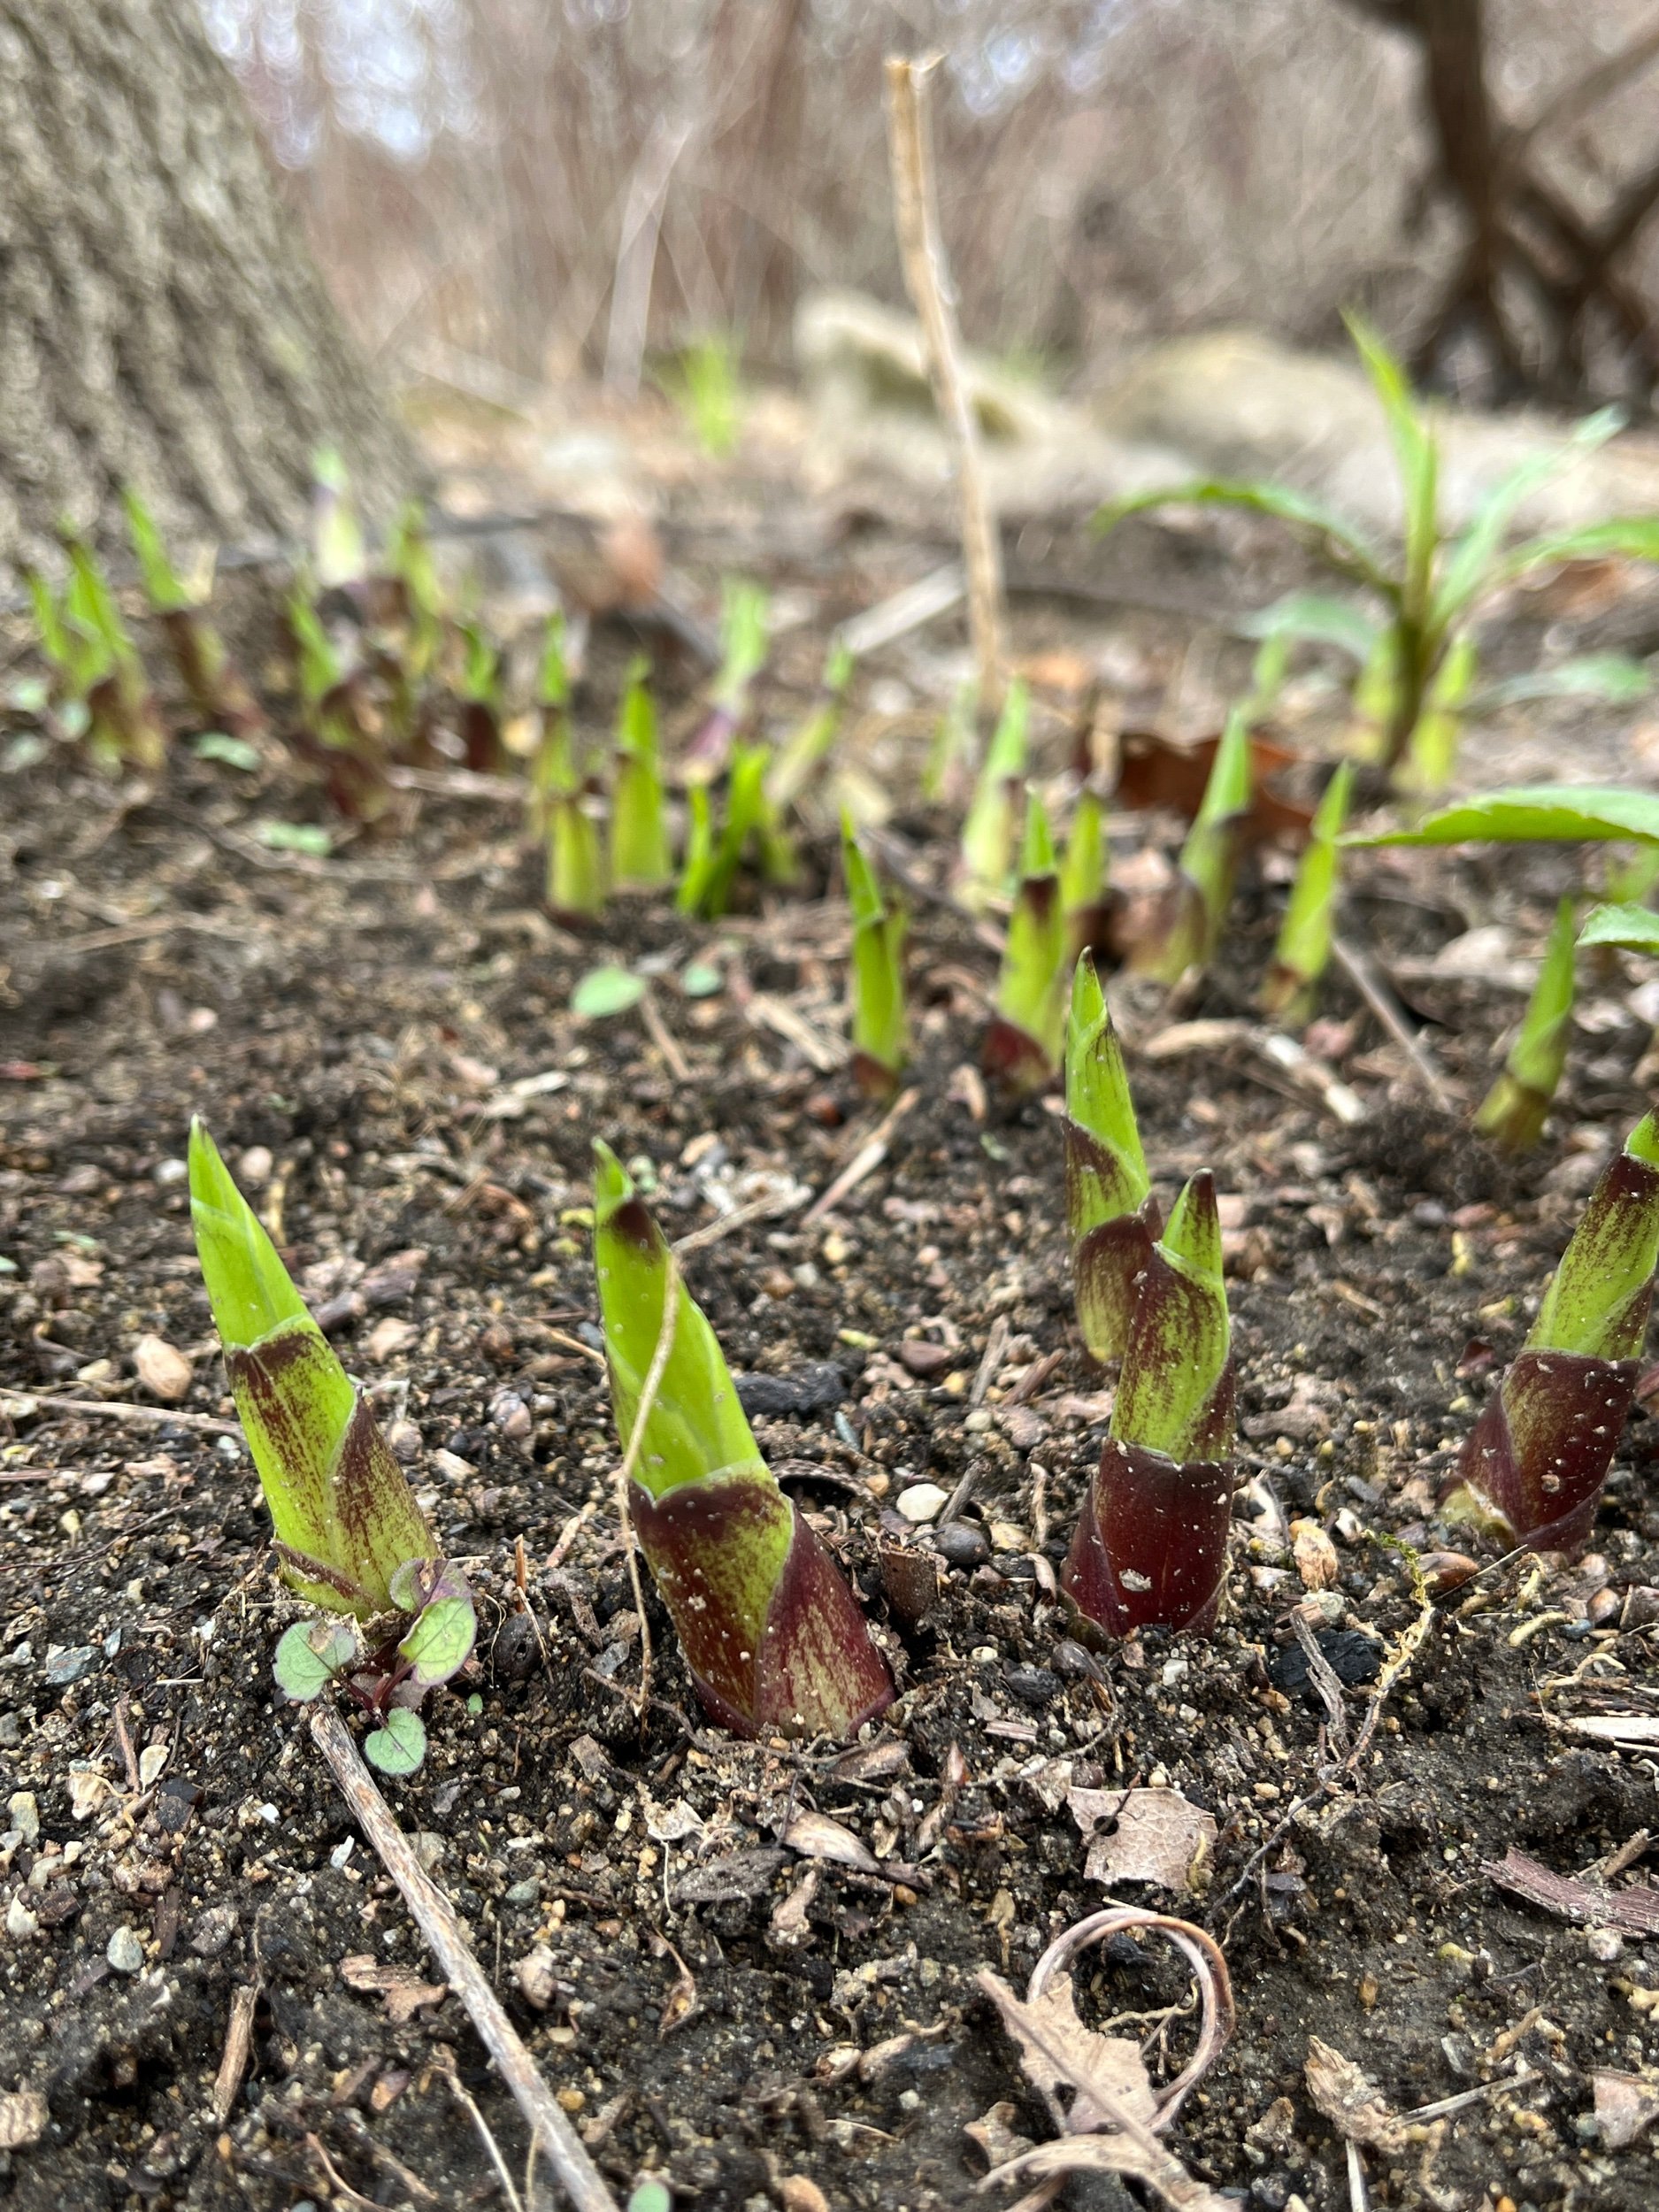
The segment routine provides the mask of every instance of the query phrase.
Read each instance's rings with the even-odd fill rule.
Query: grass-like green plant
[[[742,579],[727,579],[723,588],[721,634],[722,663],[710,690],[706,714],[684,756],[681,766],[686,781],[713,780],[728,764],[734,741],[751,718],[753,682],[765,664],[770,645],[770,601],[764,589]]]
[[[1064,1143],[1066,1213],[1079,1323],[1090,1355],[1102,1362],[1122,1356],[1128,1339],[1139,1279],[1148,1268],[1161,1225],[1146,1166],[1122,1050],[1092,953],[1086,949],[1076,962],[1066,1033]]]
[[[1028,794],[1018,882],[1010,915],[993,1017],[987,1033],[982,1056],[984,1066],[1008,1088],[1018,1093],[1043,1087],[1059,1069],[1065,1017],[1066,929],[1051,832],[1040,795],[1033,790]]]
[[[661,378],[666,395],[677,404],[691,429],[699,449],[712,458],[726,458],[735,449],[741,435],[745,411],[741,352],[735,339],[728,334],[711,334],[695,339]]]
[[[349,817],[370,824],[383,816],[392,801],[384,723],[369,701],[365,671],[355,657],[349,659],[318,611],[309,583],[296,581],[287,603],[288,624],[295,651],[301,723],[293,736],[298,750],[319,773],[335,806]]]
[[[1569,896],[1561,900],[1524,1018],[1501,1071],[1476,1114],[1473,1126],[1505,1152],[1517,1156],[1532,1148],[1540,1136],[1565,1065],[1570,1048],[1575,994],[1576,901]]]
[[[576,757],[574,737],[569,715],[558,710],[551,717],[536,762],[535,791],[545,818],[545,901],[553,914],[572,919],[595,916],[604,909],[607,887],[604,850],[595,797]]]
[[[629,1476],[629,1509],[641,1547],[674,1624],[703,1703],[719,1723],[747,1737],[771,1730],[844,1738],[892,1701],[892,1679],[840,1569],[764,1464],[710,1325],[686,1287],[661,1232],[614,1153],[596,1144],[595,1255],[613,1408]]]
[[[311,530],[311,564],[319,593],[342,591],[359,599],[365,591],[370,570],[367,545],[345,462],[336,448],[326,445],[313,456]]]
[[[657,712],[649,683],[649,664],[641,656],[631,664],[619,708],[616,738],[616,764],[611,816],[611,876],[618,888],[645,890],[662,888],[673,879],[660,763]]]
[[[849,815],[842,813],[841,826],[844,872],[852,922],[851,992],[851,1034],[855,1078],[866,1094],[881,1099],[893,1094],[910,1054],[902,955],[908,919],[902,908],[887,905],[872,864],[858,841]]]
[[[180,677],[196,712],[209,726],[243,738],[265,727],[265,717],[213,622],[175,569],[155,518],[135,488],[128,485],[121,493],[129,534],[150,608],[161,624]]]
[[[1191,968],[1208,966],[1219,946],[1232,899],[1252,796],[1252,757],[1248,710],[1241,704],[1230,711],[1213,759],[1203,795],[1180,853],[1165,926],[1135,946],[1131,964],[1139,971],[1171,985]]]
[[[1318,985],[1329,960],[1333,942],[1340,857],[1340,840],[1350,802],[1354,772],[1351,764],[1342,763],[1332,776],[1314,812],[1308,843],[1301,856],[1268,972],[1260,991],[1260,1002],[1268,1016],[1287,1025],[1300,1026],[1311,1017]]]
[[[419,500],[410,500],[399,511],[386,549],[385,568],[391,588],[395,615],[403,632],[401,657],[411,681],[418,686],[428,680],[440,661],[446,638],[445,602],[423,509]]]
[[[687,837],[676,901],[681,911],[716,919],[728,910],[740,869],[752,853],[765,880],[784,885],[793,879],[796,870],[793,847],[768,800],[765,778],[772,754],[766,745],[738,742],[730,752],[722,820],[717,835],[713,825],[712,800],[707,785],[695,780],[687,786]]]
[[[780,813],[794,804],[819,772],[832,750],[841,723],[847,690],[854,668],[853,655],[838,637],[829,649],[817,698],[808,712],[778,749],[767,773],[767,791],[771,805]]]
[[[112,772],[129,766],[147,774],[157,774],[166,765],[167,739],[141,659],[96,555],[83,538],[66,529],[61,535],[69,572],[60,595],[39,572],[26,572],[42,649],[50,670],[54,719],[65,735],[83,741],[98,765]]]
[[[1022,791],[1026,772],[1030,699],[1028,687],[1022,678],[1010,681],[980,770],[962,831],[959,873],[960,894],[966,904],[979,909],[1008,895],[1018,835]]]
[[[1062,1577],[1063,1588],[1082,1620],[1118,1637],[1152,1625],[1202,1631],[1213,1624],[1225,1577],[1236,1387],[1214,1179],[1202,1171],[1186,1185],[1139,1280],[1107,1443],[1090,1486]]]
[[[380,1723],[365,1744],[366,1755],[388,1772],[406,1773],[419,1763],[426,1738],[416,1707],[430,1688],[451,1677],[470,1656],[475,1632],[472,1601],[464,1577],[439,1555],[431,1529],[371,1411],[302,1300],[268,1235],[240,1192],[201,1120],[192,1123],[188,1163],[192,1218],[203,1274],[236,1408],[272,1518],[279,1571],[296,1593],[331,1617],[296,1624],[277,1646],[276,1678],[289,1695],[304,1701],[336,1681]]]
[[[1524,1542],[1539,1550],[1575,1550],[1587,1540],[1609,1466],[1629,1412],[1646,1336],[1659,1248],[1659,1126],[1651,1114],[1636,1127],[1599,1180],[1541,1304],[1533,1328],[1476,1423],[1450,1484],[1451,1510],[1489,1526],[1507,1544]]]
[[[1399,363],[1368,322],[1351,315],[1348,324],[1384,413],[1403,492],[1403,550],[1394,565],[1364,532],[1327,506],[1286,486],[1206,479],[1134,495],[1102,511],[1099,526],[1109,529],[1128,514],[1172,503],[1222,504],[1243,508],[1283,521],[1342,576],[1361,586],[1378,611],[1375,616],[1340,604],[1327,626],[1334,642],[1337,624],[1366,672],[1367,704],[1382,723],[1381,760],[1392,773],[1403,763],[1448,663],[1485,599],[1523,575],[1580,557],[1659,558],[1659,518],[1640,514],[1542,534],[1506,549],[1504,541],[1516,512],[1558,469],[1605,441],[1619,426],[1617,413],[1609,410],[1582,423],[1557,451],[1524,460],[1492,490],[1462,533],[1448,534],[1440,517],[1440,443]],[[1303,596],[1303,634],[1319,634],[1318,602]],[[1445,733],[1442,729],[1432,747],[1443,757]]]

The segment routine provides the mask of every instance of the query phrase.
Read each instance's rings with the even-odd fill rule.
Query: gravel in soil
[[[698,2207],[935,2208],[968,2202],[986,2162],[964,2130],[993,2110],[1018,2134],[1048,2131],[973,1978],[988,1964],[1018,1986],[1049,1939],[1102,1901],[1071,1793],[1170,1786],[1216,1822],[1183,1893],[1118,1886],[1208,1923],[1225,1941],[1240,2000],[1240,2032],[1171,2139],[1188,2167],[1266,2212],[1349,2202],[1346,2148],[1306,2089],[1310,2037],[1356,2061],[1397,2114],[1473,2093],[1362,2158],[1379,2205],[1632,2208],[1655,2201],[1659,2161],[1597,2132],[1591,2074],[1651,2065],[1659,1974],[1638,1942],[1552,1916],[1497,1888],[1483,1870],[1515,1845],[1565,1875],[1625,1849],[1655,1816],[1652,1761],[1574,1732],[1575,1716],[1654,1709],[1655,1424],[1633,1421],[1588,1556],[1566,1569],[1523,1555],[1448,1592],[1356,1761],[1369,1696],[1422,1611],[1408,1555],[1469,1548],[1434,1519],[1437,1483],[1533,1304],[1596,1167],[1644,1102],[1632,1076],[1647,1033],[1605,982],[1546,1146],[1512,1170],[1424,1103],[1403,1062],[1334,985],[1321,1042],[1367,1103],[1350,1128],[1233,1047],[1133,1063],[1159,1193],[1208,1164],[1224,1191],[1243,1413],[1237,1540],[1225,1623],[1212,1640],[1081,1647],[1054,1583],[1110,1401],[1071,1322],[1053,1102],[1003,1111],[971,1071],[993,957],[943,909],[917,916],[918,1090],[878,1169],[818,1218],[804,1212],[871,1133],[841,1064],[845,910],[814,893],[707,930],[643,907],[588,940],[548,923],[506,820],[457,803],[326,864],[259,853],[223,780],[183,764],[166,798],[116,810],[108,793],[13,777],[0,1056],[0,1623],[2,2089],[45,2095],[39,2139],[0,2155],[0,2197],[21,2208],[481,2204],[502,2192],[482,2128],[523,2191],[525,2132],[269,1671],[286,1598],[217,1356],[190,1240],[181,1156],[189,1113],[206,1113],[481,1597],[477,1662],[434,1707],[426,1767],[387,1793],[593,2154],[619,2189],[649,2168]],[[638,1617],[611,1508],[615,1457],[590,1279],[588,1144],[601,1133],[641,1172],[749,1396],[763,1448],[856,1578],[900,1682],[900,1701],[853,1747],[733,1742],[704,1722],[654,1597]],[[1454,930],[1436,898],[1538,939],[1555,884],[1439,859],[1431,893],[1361,907],[1378,943],[1423,964]],[[1079,1993],[1087,2017],[1134,2022],[1158,2077],[1191,2048],[1189,1987],[1160,1950],[1124,1937],[1089,1956]],[[1514,998],[1432,975],[1418,985],[1453,1089],[1477,1096]],[[658,1023],[580,1024],[567,1010],[574,979],[617,949],[650,967]],[[1259,888],[1194,1017],[1241,1016],[1272,931]],[[969,1503],[931,1538],[938,1597],[883,1581],[880,1547],[929,1545],[912,1491],[972,1481]],[[1307,1564],[1340,1702],[1322,1704],[1293,1626]],[[214,2100],[237,1993],[251,2025],[245,2079]],[[813,1855],[810,1811],[851,1832],[874,1865]],[[693,1000],[676,983],[693,954],[720,967],[720,992]]]

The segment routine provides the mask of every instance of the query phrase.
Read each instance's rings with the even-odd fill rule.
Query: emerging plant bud
[[[1286,1025],[1302,1026],[1312,1013],[1317,986],[1328,962],[1333,933],[1335,898],[1340,863],[1339,840],[1346,818],[1355,772],[1346,762],[1338,768],[1323,794],[1312,820],[1309,841],[1299,864],[1271,962],[1260,995],[1263,1011]]]
[[[373,1415],[300,1297],[267,1234],[236,1187],[204,1124],[192,1124],[189,1148],[191,1210],[202,1270],[237,1409],[270,1510],[283,1576],[298,1593],[321,1607],[366,1620],[394,1609],[393,1579],[406,1563],[431,1560],[436,1550],[431,1530]]]
[[[1002,898],[1007,891],[1014,858],[1020,789],[1025,776],[1030,694],[1024,680],[1017,678],[1009,685],[1000,716],[990,741],[964,826],[961,841],[961,893],[965,902],[978,908]]]
[[[1050,1080],[1059,1064],[1064,1027],[1065,931],[1055,856],[1047,816],[1034,790],[1028,796],[1020,878],[1008,926],[995,1012],[981,1054],[986,1069],[1016,1092],[1040,1089]]]
[[[907,920],[902,910],[887,908],[873,871],[855,834],[849,815],[842,814],[842,840],[846,885],[852,914],[852,1033],[854,1076],[868,1095],[883,1098],[893,1094],[909,1056],[909,1029],[902,963]]]
[[[780,1490],[758,1450],[711,1327],[680,1281],[661,1233],[614,1154],[596,1144],[595,1256],[615,1419],[625,1450],[631,1440],[663,1333],[670,1286],[674,1287],[671,1339],[634,1464],[629,1503],[640,1544],[672,1618],[703,1702],[716,1719],[743,1736],[771,1729],[846,1737],[892,1701],[893,1683],[844,1578],[795,1505]]]
[[[1103,833],[1103,802],[1099,789],[1086,781],[1078,795],[1061,870],[1061,889],[1069,956],[1074,959],[1082,950],[1100,946],[1105,941],[1110,900],[1108,887],[1109,855]]]
[[[764,665],[769,649],[770,603],[763,588],[743,580],[729,579],[723,587],[722,634],[723,660],[709,695],[709,710],[683,757],[682,772],[687,784],[710,781],[726,768],[734,741],[750,719],[752,682]]]
[[[1222,1265],[1221,1231],[1212,1177],[1203,1171],[1185,1187],[1140,1283],[1107,1444],[1087,1494],[1063,1576],[1063,1587],[1083,1617],[1113,1636],[1155,1625],[1202,1631],[1213,1624],[1225,1578],[1230,1509],[1235,1386]]]
[[[1523,1022],[1500,1074],[1475,1115],[1474,1128],[1506,1152],[1516,1156],[1531,1148],[1540,1136],[1563,1071],[1570,1046],[1575,992],[1576,907],[1570,896],[1561,901]]]
[[[1075,969],[1065,1049],[1066,1113],[1064,1122],[1066,1206],[1079,1323],[1092,1356],[1103,1362],[1123,1355],[1134,1309],[1137,1284],[1149,1265],[1159,1228],[1119,1042],[1091,952],[1083,952]]]
[[[1543,1301],[1534,1327],[1468,1438],[1450,1487],[1452,1513],[1488,1524],[1507,1542],[1524,1541],[1540,1550],[1574,1550],[1587,1539],[1607,1474],[1630,1408],[1647,1327],[1659,1248],[1659,1128],[1651,1114],[1635,1128],[1598,1182]]]
[[[1133,965],[1162,981],[1173,984],[1189,967],[1208,965],[1217,948],[1233,895],[1244,826],[1252,803],[1252,761],[1248,714],[1237,706],[1229,716],[1213,760],[1203,796],[1182,849],[1168,927],[1136,949]]]
[[[121,493],[130,537],[142,576],[146,597],[165,632],[173,657],[192,703],[206,725],[234,735],[244,735],[265,727],[265,718],[216,628],[174,569],[154,518],[136,489],[129,485]]]
[[[616,745],[618,760],[611,825],[611,874],[618,887],[656,889],[669,884],[672,877],[659,761],[657,712],[648,684],[648,664],[641,657],[632,664],[619,711]]]
[[[546,819],[546,901],[552,913],[571,918],[592,917],[603,910],[606,887],[603,854],[594,799],[576,759],[569,716],[561,705],[545,708],[545,733],[535,761],[534,788]]]

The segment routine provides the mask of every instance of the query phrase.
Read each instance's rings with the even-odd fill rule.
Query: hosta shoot
[[[128,487],[121,493],[130,536],[150,609],[163,626],[177,668],[196,710],[204,723],[234,735],[245,735],[264,726],[265,718],[217,629],[175,568],[156,521],[135,488]]]
[[[1403,547],[1393,562],[1362,529],[1334,511],[1288,487],[1263,482],[1205,480],[1133,496],[1103,511],[1100,526],[1108,529],[1126,515],[1171,503],[1229,504],[1278,519],[1307,542],[1334,571],[1360,587],[1377,611],[1351,611],[1364,628],[1355,649],[1368,676],[1366,709],[1381,716],[1383,763],[1392,773],[1403,764],[1425,712],[1455,712],[1455,703],[1436,696],[1441,674],[1486,598],[1521,576],[1580,558],[1659,559],[1659,518],[1636,514],[1536,536],[1508,548],[1504,544],[1517,511],[1555,474],[1614,434],[1619,417],[1609,410],[1586,420],[1552,453],[1529,456],[1496,485],[1460,534],[1448,531],[1440,511],[1440,442],[1399,362],[1367,322],[1350,315],[1348,327],[1383,411],[1402,486]],[[1455,721],[1432,734],[1423,770],[1437,773]]]
[[[721,633],[722,663],[710,691],[708,710],[683,759],[682,770],[687,782],[713,780],[726,765],[735,740],[751,718],[753,681],[764,666],[769,649],[770,602],[764,589],[746,580],[732,579],[724,585]]]
[[[418,1763],[425,1732],[412,1707],[467,1661],[474,1637],[472,1602],[465,1578],[439,1556],[431,1530],[370,1409],[301,1299],[266,1232],[242,1195],[204,1124],[192,1124],[189,1149],[191,1211],[203,1275],[234,1402],[272,1518],[279,1570],[293,1589],[331,1617],[296,1624],[277,1647],[276,1678],[289,1695],[303,1701],[336,1681],[381,1721],[365,1749],[387,1771],[405,1772]]]
[[[390,803],[391,791],[386,776],[387,753],[380,722],[366,695],[362,669],[354,662],[349,664],[317,611],[309,589],[302,583],[294,588],[287,605],[289,633],[295,648],[301,719],[298,739],[300,749],[319,769],[336,806],[346,814],[367,822],[378,819]]]
[[[794,852],[766,798],[765,780],[771,752],[764,745],[738,743],[731,752],[723,819],[717,836],[713,827],[712,803],[707,785],[694,782],[687,787],[688,831],[677,902],[681,911],[715,919],[728,910],[737,875],[752,849],[768,881],[787,882],[795,872]]]
[[[445,632],[444,601],[423,510],[419,500],[411,500],[398,511],[387,548],[386,568],[393,588],[397,613],[405,631],[402,657],[411,681],[419,684],[434,671],[442,649]]]
[[[1104,835],[1104,802],[1095,784],[1086,781],[1078,793],[1060,872],[1062,909],[1064,916],[1069,956],[1074,957],[1087,947],[1099,947],[1105,935],[1109,906],[1109,852]]]
[[[1300,859],[1273,955],[1260,995],[1263,1011],[1284,1025],[1299,1027],[1311,1017],[1318,984],[1328,964],[1333,936],[1340,852],[1339,842],[1350,802],[1354,770],[1344,762],[1331,778],[1314,813],[1308,842]]]
[[[462,646],[462,662],[457,688],[461,709],[461,730],[466,768],[477,773],[499,773],[509,764],[502,737],[504,672],[501,651],[477,619],[465,619],[458,625]]]
[[[1450,1513],[1487,1525],[1506,1546],[1524,1542],[1539,1550],[1573,1550],[1587,1540],[1609,1469],[1630,1409],[1646,1335],[1659,1248],[1659,1126],[1651,1114],[1635,1128],[1596,1185],[1540,1308],[1534,1327],[1471,1432],[1452,1481]]]
[[[793,804],[818,774],[833,749],[841,722],[847,689],[854,666],[853,656],[838,638],[829,649],[818,697],[806,716],[780,747],[767,775],[767,791],[771,805],[780,813]]]
[[[892,1701],[892,1679],[834,1559],[777,1483],[760,1454],[712,1329],[684,1284],[661,1232],[614,1153],[596,1144],[595,1256],[618,1438],[626,1455],[640,1422],[628,1504],[638,1542],[673,1622],[701,1701],[717,1721],[745,1737],[768,1732],[846,1738]]]
[[[1091,1356],[1103,1362],[1123,1356],[1141,1279],[1161,1228],[1150,1187],[1122,1050],[1091,951],[1085,950],[1076,962],[1065,1041],[1065,1101],[1064,1135],[1066,1213],[1079,1324]]]
[[[611,876],[618,888],[656,890],[672,881],[672,870],[659,757],[657,711],[649,684],[649,664],[641,657],[631,664],[618,712],[616,742],[617,763],[611,815]]]
[[[1088,1493],[1061,1579],[1082,1621],[1118,1637],[1151,1626],[1204,1631],[1215,1621],[1225,1576],[1230,1512],[1235,1386],[1222,1263],[1220,1222],[1212,1178],[1205,1171],[1185,1187],[1139,1280],[1108,1439]]]
[[[849,817],[843,813],[841,826],[845,879],[852,921],[851,1023],[854,1073],[862,1089],[873,1097],[888,1097],[895,1089],[910,1053],[909,1026],[902,961],[907,920],[902,910],[887,905],[873,868],[857,840]]]
[[[1248,715],[1242,706],[1232,710],[1216,751],[1202,801],[1180,854],[1167,928],[1135,949],[1134,966],[1171,985],[1191,968],[1208,966],[1220,942],[1231,902],[1252,794],[1252,757]]]
[[[1046,812],[1034,789],[1028,796],[1018,882],[1009,920],[993,1018],[985,1041],[983,1064],[1012,1090],[1024,1092],[1045,1087],[1059,1068],[1065,1016],[1066,934],[1055,853]]]
[[[536,760],[534,791],[545,820],[546,902],[552,913],[569,918],[592,917],[603,910],[607,888],[603,845],[596,806],[577,758],[570,718],[563,711],[554,710]]]
[[[961,895],[971,906],[985,906],[1002,898],[1009,890],[1019,822],[1020,795],[1026,771],[1030,694],[1023,679],[1010,681],[983,763],[961,836]]]
[[[369,572],[366,541],[351,490],[348,469],[337,448],[322,447],[313,457],[311,543],[311,566],[319,593],[342,590],[356,595],[364,592]]]
[[[1561,901],[1521,1027],[1509,1052],[1503,1068],[1476,1114],[1474,1128],[1508,1153],[1519,1154],[1530,1149],[1540,1136],[1564,1068],[1570,1047],[1575,993],[1576,904],[1571,897]]]

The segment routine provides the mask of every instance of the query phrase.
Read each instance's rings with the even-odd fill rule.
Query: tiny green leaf
[[[1201,478],[1183,484],[1133,495],[1100,510],[1094,526],[1103,535],[1127,517],[1169,504],[1224,505],[1238,507],[1277,519],[1311,536],[1318,550],[1334,566],[1367,584],[1394,603],[1399,603],[1399,588],[1386,572],[1376,550],[1344,518],[1310,497],[1284,486],[1268,483]]]
[[[597,1019],[616,1016],[637,1006],[648,987],[642,976],[616,965],[605,965],[588,972],[579,980],[572,995],[572,1010],[582,1018]]]
[[[426,1751],[426,1732],[419,1714],[407,1708],[396,1707],[386,1713],[380,1727],[366,1738],[363,1749],[369,1763],[388,1776],[403,1778],[419,1770]]]
[[[982,904],[1006,893],[1013,862],[1018,787],[1026,772],[1029,690],[1023,680],[1016,679],[1009,685],[1001,713],[986,755],[962,833],[961,850],[965,894],[972,902]]]
[[[724,979],[720,968],[708,961],[695,959],[687,964],[680,979],[681,990],[689,997],[697,998],[713,995],[723,988]]]
[[[1659,954],[1659,913],[1644,906],[1631,904],[1602,904],[1592,909],[1577,940],[1580,947],[1612,947],[1648,954]]]
[[[200,734],[192,741],[192,749],[201,759],[219,762],[245,772],[257,771],[262,764],[258,747],[246,740],[220,731],[210,731]]]
[[[279,1686],[295,1702],[310,1702],[350,1667],[360,1655],[361,1646],[351,1626],[335,1617],[299,1621],[288,1628],[279,1641],[273,1658],[273,1672]]]
[[[1280,634],[1341,649],[1363,666],[1375,650],[1380,629],[1376,619],[1351,602],[1316,592],[1292,592],[1238,625],[1240,635],[1268,640]]]
[[[323,826],[295,823],[280,819],[264,818],[254,825],[254,834],[259,843],[270,849],[291,851],[317,857],[327,857],[333,850],[331,833]]]
[[[1575,988],[1575,901],[1571,896],[1561,900],[1522,1025],[1499,1076],[1475,1116],[1474,1128],[1513,1154],[1528,1150],[1541,1133],[1563,1070],[1570,1044]]]
[[[400,1653],[412,1665],[414,1680],[424,1688],[445,1682],[463,1666],[471,1654],[476,1636],[476,1616],[470,1596],[453,1595],[436,1598],[426,1606],[397,1647]]]

